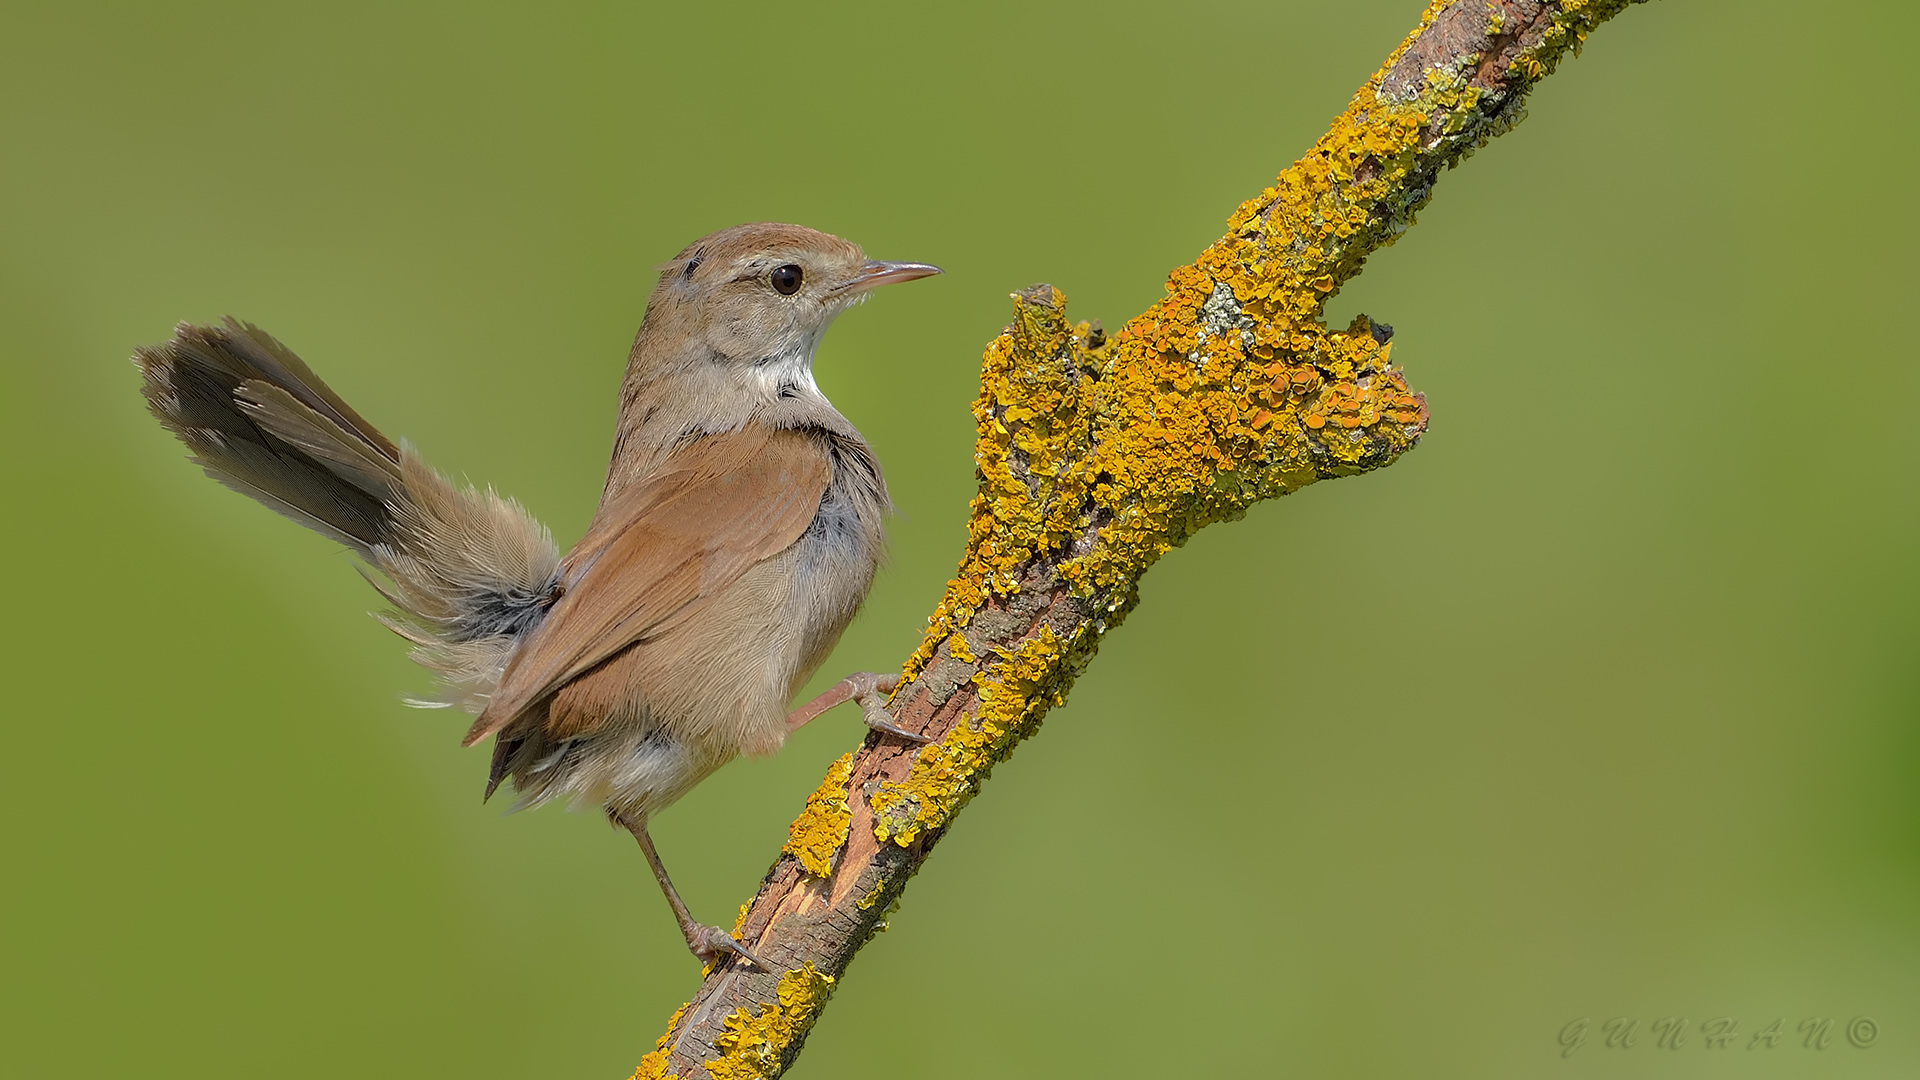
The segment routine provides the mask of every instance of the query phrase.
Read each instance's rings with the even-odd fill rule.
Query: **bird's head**
[[[635,358],[671,371],[712,364],[726,369],[727,381],[776,396],[814,392],[811,368],[814,353],[827,327],[840,312],[864,299],[873,287],[941,273],[940,268],[927,264],[870,260],[857,244],[809,228],[779,223],[753,223],[726,229],[694,242],[664,267],[649,306]]]

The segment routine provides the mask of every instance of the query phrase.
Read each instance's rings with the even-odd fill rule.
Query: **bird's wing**
[[[469,746],[515,721],[566,684],[710,599],[757,563],[786,549],[802,535],[816,514],[833,470],[827,451],[811,434],[754,424],[736,432],[699,438],[671,454],[652,475],[610,499],[567,561],[575,570],[561,597],[507,666],[496,692],[463,741]]]

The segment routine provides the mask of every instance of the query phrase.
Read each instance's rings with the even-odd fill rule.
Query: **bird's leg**
[[[931,743],[931,738],[899,727],[885,708],[886,698],[899,684],[900,678],[897,674],[880,674],[861,672],[848,676],[811,701],[790,713],[787,718],[787,729],[790,734],[830,709],[849,700],[855,701],[861,706],[864,722],[871,729],[919,744]]]
[[[605,810],[610,823],[629,831],[635,838],[654,873],[677,920],[692,954],[704,964],[715,964],[722,955],[738,955],[767,971],[777,970],[718,927],[702,924],[695,921],[675,889],[647,831],[644,816],[628,820],[610,807]]]

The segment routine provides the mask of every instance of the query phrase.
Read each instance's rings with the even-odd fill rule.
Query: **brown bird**
[[[706,962],[734,953],[767,967],[723,930],[694,921],[674,888],[647,832],[648,819],[736,755],[773,753],[790,732],[836,704],[856,699],[870,728],[911,741],[926,740],[894,725],[883,704],[897,677],[858,673],[791,714],[787,703],[824,660],[866,596],[881,554],[888,493],[872,449],[815,385],[813,354],[832,320],[876,286],[940,273],[934,265],[868,260],[856,244],[800,226],[759,222],[723,230],[694,243],[663,267],[628,359],[606,487],[588,533],[562,558],[547,531],[512,500],[450,483],[406,444],[395,445],[352,410],[292,352],[256,327],[228,319],[223,327],[178,326],[171,342],[135,352],[151,413],[184,441],[210,477],[353,549],[386,579],[375,584],[395,609],[379,618],[415,646],[413,658],[439,675],[445,694],[429,706],[459,705],[478,715],[463,744],[496,737],[485,794],[510,778],[525,807],[557,799],[597,806],[638,840],[695,955]]]

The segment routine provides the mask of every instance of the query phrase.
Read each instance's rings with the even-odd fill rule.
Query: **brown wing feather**
[[[652,475],[605,502],[588,533],[568,557],[569,583],[564,594],[509,664],[493,697],[464,740],[468,746],[514,722],[565,684],[694,610],[757,563],[784,550],[803,534],[817,512],[833,469],[823,446],[807,433],[751,425],[740,431],[702,438],[674,452]]]

